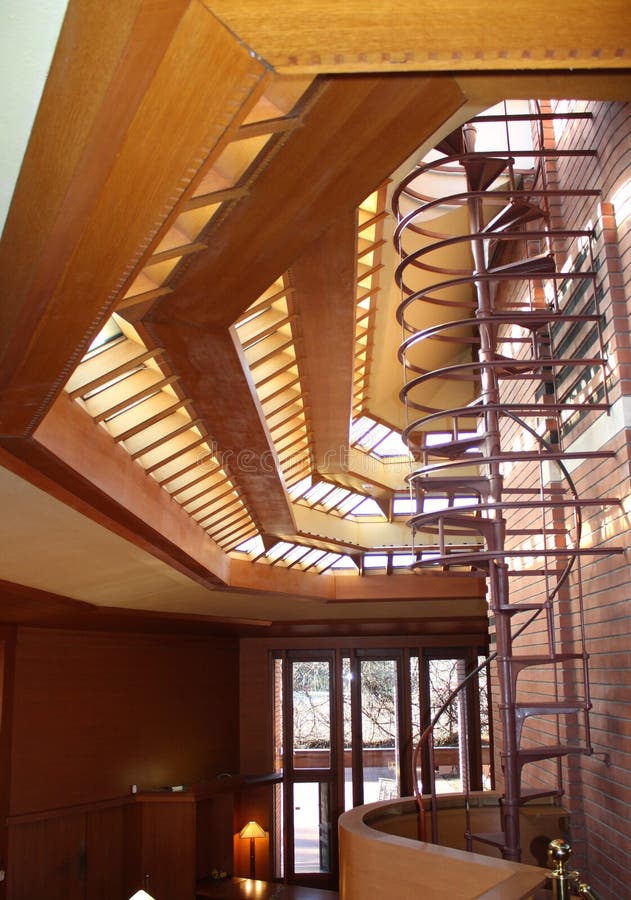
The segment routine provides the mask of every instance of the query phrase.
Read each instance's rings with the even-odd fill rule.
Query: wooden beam
[[[329,79],[315,86],[315,96],[304,116],[304,126],[291,133],[265,165],[251,176],[251,193],[234,207],[209,242],[209,249],[191,258],[189,268],[173,283],[174,293],[166,300],[158,300],[149,313],[149,320],[179,320],[215,328],[229,326],[295,262],[341,214],[350,212],[467,100],[454,80],[397,75],[387,79],[361,76],[351,79]],[[212,284],[213,302],[208,304],[208,286]]]
[[[173,259],[194,254],[208,248],[204,242],[195,241],[158,252],[151,255],[147,261],[146,266],[151,266]]]
[[[170,376],[161,379],[149,386],[125,399],[120,401],[93,417],[96,423],[102,422],[119,414],[131,406],[160,392],[162,388],[177,382],[178,380],[177,376]]]
[[[165,465],[175,460],[176,458],[208,441],[208,435],[202,435],[189,444],[181,447],[176,451],[168,456],[145,468],[146,474],[151,474]],[[164,437],[163,443],[167,443],[176,437],[201,425],[201,420],[195,419],[180,426],[173,431],[167,433]],[[134,460],[144,455],[147,451],[143,449],[131,454],[131,458]]]
[[[54,593],[6,581],[0,579],[0,621],[30,626],[43,626],[51,628],[79,628],[88,630],[141,632],[148,633],[211,633],[240,634],[242,629],[267,628],[272,624],[271,620],[213,616],[99,606]],[[0,640],[4,636],[0,630]]]
[[[195,397],[195,411],[212,429],[212,437],[218,448],[217,459],[231,475],[252,515],[265,531],[291,533],[295,528],[291,507],[276,466],[275,456],[260,405],[247,378],[242,354],[229,331],[205,329],[169,321],[165,324],[145,323],[152,340],[160,342],[168,333],[170,359],[174,370],[180,373],[180,382],[187,395]]]
[[[290,278],[295,290],[293,304],[299,318],[304,354],[298,361],[310,394],[310,418],[315,464],[320,474],[335,474],[347,459],[352,397],[352,384],[355,318],[356,215],[353,210],[340,217],[290,268]]]
[[[188,0],[113,0],[104,4],[71,0],[0,244],[0,435],[29,435],[46,412],[109,313],[136,260],[140,259],[177,201],[234,121],[243,118],[259,83],[267,76],[265,66],[231,35],[201,3]]]
[[[607,68],[621,69],[629,66],[631,58],[631,36],[619,27],[628,17],[628,0],[573,0],[571,7],[563,3],[552,5],[544,0],[517,0],[508,6],[501,0],[473,0],[465,4],[445,4],[439,0],[425,0],[421,8],[415,0],[400,0],[394,15],[392,3],[382,0],[370,3],[300,0],[288,4],[278,0],[204,0],[233,33],[279,73],[435,71],[506,70],[514,69]]]
[[[184,407],[188,407],[191,402],[189,398],[185,398],[176,401],[149,418],[138,422],[137,424],[116,435],[114,439],[117,443],[125,441],[139,434],[157,424],[172,415],[176,413]],[[192,419],[189,425],[192,428]]]
[[[298,117],[292,117],[290,116],[263,120],[242,125],[235,136],[235,140],[243,140],[255,137],[288,132],[294,130],[302,125],[302,120]]]
[[[351,578],[343,576],[335,576],[335,600],[346,602],[365,600],[375,600],[392,601],[401,600],[446,601],[475,599],[479,602],[481,615],[484,611],[485,583],[483,578],[460,575],[446,575],[438,573],[402,574],[394,575],[371,574],[362,578]]]
[[[80,396],[84,396],[96,390],[100,387],[141,366],[146,361],[158,357],[164,353],[164,348],[156,348],[144,352],[111,369],[99,376],[71,391],[69,395],[73,400]]]
[[[157,298],[171,293],[172,289],[167,287],[159,287],[154,289],[145,291],[134,295],[129,296],[117,301],[115,308],[116,312],[122,312],[143,303],[151,302]]]
[[[140,467],[133,463],[125,451],[75,403],[62,393],[32,439],[4,439],[2,463],[43,490],[203,585],[211,588],[227,581],[229,560],[219,548],[154,479],[148,478]]]
[[[237,186],[223,189],[202,195],[198,195],[192,196],[183,202],[181,209],[186,211],[224,202],[231,202],[247,196],[249,192],[247,188]]]

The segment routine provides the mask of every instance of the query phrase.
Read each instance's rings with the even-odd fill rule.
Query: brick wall
[[[581,496],[619,498],[621,505],[587,508],[583,516],[583,546],[628,546],[629,516],[631,512],[631,349],[629,317],[631,310],[631,198],[625,211],[619,200],[628,181],[631,187],[631,105],[585,102],[551,103],[552,109],[592,112],[594,118],[546,128],[562,148],[595,148],[596,157],[558,157],[553,169],[561,187],[603,190],[601,197],[575,196],[565,198],[554,212],[568,229],[593,228],[597,290],[607,355],[611,367],[607,387],[613,414],[594,412],[573,417],[563,436],[564,449],[610,450],[615,457],[571,464],[571,473]],[[594,756],[571,757],[563,762],[565,801],[572,813],[571,834],[576,864],[602,898],[628,897],[631,874],[631,572],[628,549],[622,554],[580,559],[582,589],[575,571],[558,597],[557,649],[571,650],[581,628],[577,610],[582,598],[588,652],[590,656],[590,686],[593,708],[589,719]],[[525,671],[519,678],[521,698],[530,701],[553,697],[553,685],[548,669],[542,667]],[[530,720],[524,732],[524,743],[556,743],[555,724],[550,717]],[[545,585],[541,579],[531,577],[511,578],[512,601],[540,597]],[[545,628],[543,621],[534,624],[516,645],[515,652],[545,652]],[[576,266],[586,245],[578,238],[569,238],[564,247],[555,246],[558,265]],[[556,764],[547,762],[526,768],[525,783],[534,786],[554,783]],[[535,469],[523,466],[508,473],[506,487],[535,481]],[[570,695],[581,688],[580,666],[570,666],[561,682]],[[568,720],[561,728],[561,737],[574,741],[586,737],[579,721]],[[564,521],[559,516],[547,518],[555,527],[567,526],[567,537],[560,533],[552,539],[571,542],[574,524],[569,514]],[[503,430],[504,447],[532,443],[530,438],[520,438],[511,424]],[[520,528],[535,527],[535,515],[521,517]],[[508,542],[522,546],[529,538],[509,535]],[[586,378],[585,395],[596,388]],[[590,267],[589,252],[582,265]]]

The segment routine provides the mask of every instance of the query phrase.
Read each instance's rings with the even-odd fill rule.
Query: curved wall
[[[546,881],[546,870],[537,867],[508,862],[503,860],[419,841],[401,834],[414,831],[416,818],[415,801],[411,798],[370,804],[347,811],[339,819],[340,864],[340,900],[409,900],[426,897],[435,900],[470,900],[477,897],[492,900],[516,900],[528,897]]]

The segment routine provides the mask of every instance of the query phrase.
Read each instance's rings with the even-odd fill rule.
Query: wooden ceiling
[[[123,0],[102,4],[71,0],[0,245],[0,440],[4,468],[206,590],[206,613],[230,617],[230,607],[216,598],[235,592],[234,617],[267,620],[265,597],[276,621],[296,617],[295,597],[313,598],[312,619],[326,622],[331,604],[343,602],[348,620],[381,616],[374,604],[387,597],[418,601],[469,602],[462,615],[481,614],[479,580],[401,575],[386,581],[262,566],[228,557],[217,535],[205,530],[63,389],[112,311],[117,311],[150,352],[164,351],[158,376],[199,431],[229,458],[247,446],[254,460],[227,486],[243,499],[245,536],[253,523],[260,534],[287,537],[301,532],[279,470],[262,465],[273,445],[270,422],[245,361],[234,323],[277,283],[287,289],[287,318],[300,317],[296,337],[304,359],[299,382],[305,443],[323,474],[339,444],[353,401],[353,359],[349,344],[356,326],[357,206],[420,148],[427,148],[462,119],[506,96],[572,96],[628,99],[630,49],[624,0],[564,3],[466,4],[396,4],[281,3]],[[14,565],[10,581],[92,603],[90,580],[47,588],[45,576],[29,573],[25,558],[23,573]],[[148,592],[126,598],[126,607],[199,614],[201,599],[159,601]],[[91,568],[88,557],[73,564]]]

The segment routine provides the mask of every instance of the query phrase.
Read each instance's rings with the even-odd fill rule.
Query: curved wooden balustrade
[[[545,869],[466,852],[462,849],[417,841],[416,836],[416,809],[413,797],[359,806],[346,812],[339,818],[340,860],[340,900],[380,900],[384,897],[447,897],[457,900],[482,897],[488,900],[516,900],[528,897],[546,881],[547,873]],[[453,812],[453,837],[462,841],[463,814],[460,794],[461,808],[444,809],[446,814]],[[483,819],[496,813],[496,809],[487,806],[478,808]],[[453,798],[441,797],[443,801],[454,802]]]

